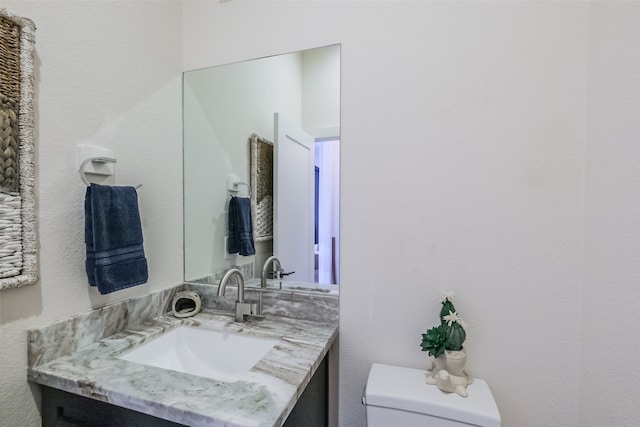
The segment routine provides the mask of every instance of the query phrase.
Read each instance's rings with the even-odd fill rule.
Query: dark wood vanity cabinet
[[[324,427],[328,426],[328,368],[327,357],[325,357],[317,369],[302,395],[298,401],[287,419],[283,425],[285,427]]]
[[[45,386],[40,386],[42,395],[42,409],[41,414],[43,427],[178,427],[183,425],[97,400],[81,396]]]
[[[70,393],[53,388],[41,385],[42,401],[42,409],[41,414],[43,427],[178,427],[184,425],[159,418],[97,400]],[[328,375],[327,358],[325,357],[300,398],[284,424],[285,427],[324,427],[328,425],[328,413],[327,381]]]

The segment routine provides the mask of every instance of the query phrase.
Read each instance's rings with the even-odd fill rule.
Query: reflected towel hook
[[[227,176],[227,189],[228,191],[233,193],[237,193],[240,191],[238,187],[242,185],[247,187],[247,194],[250,195],[251,193],[251,189],[250,185],[246,182],[242,181],[241,178],[236,175],[231,174]]]
[[[248,183],[239,181],[237,181],[232,183],[234,188],[233,189],[229,189],[229,191],[237,192],[239,191],[238,186],[243,185],[247,187],[247,192],[250,193],[251,189]]]
[[[108,157],[89,157],[82,162],[79,169],[79,172],[81,179],[85,185],[90,186],[91,183],[87,179],[85,170],[87,165],[90,163],[102,163],[100,164],[109,163],[116,163],[117,161],[116,159]],[[142,184],[137,184],[134,188],[138,189],[138,188],[142,187]]]

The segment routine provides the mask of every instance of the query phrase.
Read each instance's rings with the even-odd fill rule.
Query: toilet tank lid
[[[468,397],[464,398],[454,393],[444,393],[434,385],[426,384],[425,379],[427,371],[381,364],[372,364],[366,387],[364,403],[369,405],[416,412],[482,427],[500,427],[500,415],[490,390],[486,382],[479,379],[474,379],[473,383],[468,386]]]

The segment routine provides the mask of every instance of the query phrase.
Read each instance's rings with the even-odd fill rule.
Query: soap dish
[[[197,293],[190,291],[184,291],[176,294],[172,302],[172,312],[175,317],[182,318],[194,316],[200,312],[201,308],[201,298]]]

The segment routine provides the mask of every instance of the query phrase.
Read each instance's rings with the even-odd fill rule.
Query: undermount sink
[[[137,363],[224,381],[234,381],[247,372],[275,346],[277,340],[227,333],[198,327],[181,326],[155,339],[119,356],[119,359]]]

